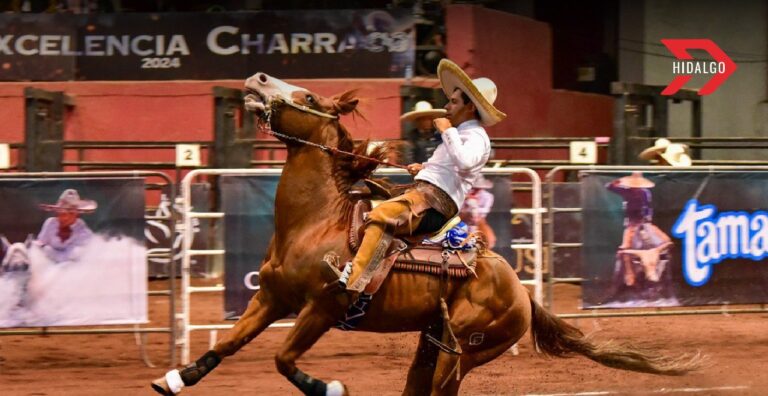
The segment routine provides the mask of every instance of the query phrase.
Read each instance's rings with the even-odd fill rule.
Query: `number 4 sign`
[[[10,148],[9,144],[3,143],[4,144],[0,144],[0,169],[9,169],[10,167]]]
[[[570,162],[576,164],[597,164],[597,145],[595,141],[572,141],[570,144]]]
[[[200,145],[196,144],[176,144],[176,167],[196,167],[201,166]]]

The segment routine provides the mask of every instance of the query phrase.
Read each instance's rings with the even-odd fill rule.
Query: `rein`
[[[318,148],[332,155],[344,155],[353,157],[364,160],[371,161],[380,165],[390,166],[407,170],[407,166],[379,160],[375,158],[354,153],[302,139],[297,137],[286,135],[271,129],[271,125],[272,105],[270,102],[269,110],[265,112],[266,117],[264,127],[258,129],[263,133],[294,142]],[[322,117],[333,119],[338,119],[338,116],[318,111],[305,106],[296,104],[292,101],[287,101],[283,99],[276,99],[272,102],[278,101],[283,103],[303,112]]]

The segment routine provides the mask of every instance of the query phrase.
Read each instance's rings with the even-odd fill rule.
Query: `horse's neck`
[[[294,229],[298,225],[305,224],[317,224],[323,221],[338,220],[340,214],[338,204],[342,197],[334,182],[332,159],[328,154],[316,148],[304,146],[296,148],[291,148],[277,188],[275,205],[276,209],[276,232],[283,232]]]

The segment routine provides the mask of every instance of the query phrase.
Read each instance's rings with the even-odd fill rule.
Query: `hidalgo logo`
[[[662,91],[661,95],[672,95],[680,89],[695,75],[712,75],[711,79],[697,92],[700,96],[712,94],[738,67],[712,40],[706,39],[662,39],[661,41],[679,61],[673,61],[673,72],[676,76],[670,84]],[[687,52],[691,50],[704,50],[712,56],[713,60],[696,60]]]

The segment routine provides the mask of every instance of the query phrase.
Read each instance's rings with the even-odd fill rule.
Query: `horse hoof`
[[[326,387],[326,396],[350,396],[346,386],[342,382],[335,380],[328,383]]]
[[[151,385],[152,389],[158,393],[165,396],[173,396],[175,395],[170,389],[164,376],[152,381]]]

